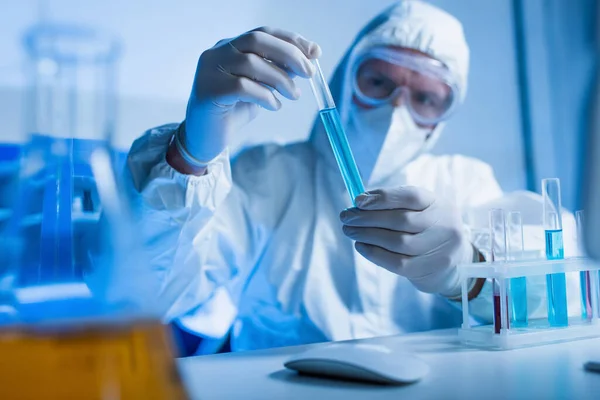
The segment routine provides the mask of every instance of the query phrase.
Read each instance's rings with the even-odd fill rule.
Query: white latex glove
[[[202,53],[198,63],[192,92],[187,107],[185,131],[182,138],[182,142],[189,153],[199,160],[210,161],[223,151],[228,142],[228,136],[252,120],[256,115],[260,107],[274,111],[281,107],[281,103],[274,94],[274,89],[285,97],[294,100],[299,98],[300,93],[292,78],[296,76],[307,78],[314,74],[314,68],[309,59],[318,57],[321,53],[319,46],[297,34],[281,30],[263,27],[243,34],[235,38],[221,40],[212,48]]]
[[[375,190],[357,197],[356,202],[357,206],[343,211],[340,216],[345,234],[356,242],[355,247],[360,254],[375,264],[409,279],[417,289],[429,293],[437,293],[449,297],[454,297],[460,295],[460,279],[456,265],[473,261],[473,248],[465,234],[459,212],[453,205],[436,196],[430,191],[415,187],[401,187],[399,188]]]

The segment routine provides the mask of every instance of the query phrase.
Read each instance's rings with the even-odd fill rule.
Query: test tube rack
[[[463,322],[459,332],[459,339],[464,345],[497,350],[504,350],[597,337],[600,337],[600,315],[599,276],[600,264],[584,257],[576,257],[559,260],[530,260],[503,262],[464,264],[458,266],[463,278],[462,287],[462,304]],[[510,295],[508,282],[510,278],[531,277],[557,273],[568,273],[590,271],[590,286],[592,311],[591,318],[585,320],[578,316],[570,316],[568,326],[562,327],[551,327],[546,318],[531,319],[526,327],[510,327],[510,319],[508,301],[500,301],[501,317],[501,324],[500,333],[495,333],[494,324],[481,324],[473,323],[478,320],[472,316],[469,310],[468,289],[469,278],[482,278],[487,279],[485,285],[492,285],[492,280],[496,279],[500,287],[500,299],[508,299]],[[481,291],[480,296],[487,295],[493,296],[492,290]],[[493,299],[489,299],[492,305]]]

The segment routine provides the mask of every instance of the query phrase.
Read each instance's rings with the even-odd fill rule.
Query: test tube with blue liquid
[[[355,202],[356,197],[365,191],[361,177],[353,155],[349,145],[347,137],[342,125],[338,111],[333,99],[328,85],[325,79],[318,61],[313,58],[312,62],[315,67],[316,71],[314,75],[310,80],[312,90],[316,98],[319,110],[320,117],[322,121],[338,165],[353,205],[356,205]]]
[[[528,323],[527,294],[526,277],[511,278],[509,282],[511,326],[516,327],[526,327]],[[521,213],[516,211],[512,211],[507,214],[506,222],[507,228],[507,257],[508,261],[514,262],[523,259],[524,244],[523,227]]]
[[[582,320],[591,320],[593,316],[592,306],[591,273],[590,271],[580,271],[581,305],[582,303]],[[580,210],[575,213],[576,222],[578,249],[579,256],[584,256],[583,248],[584,216],[584,210]]]
[[[543,217],[545,233],[546,253],[547,260],[555,260],[564,259],[563,231],[562,227],[561,204],[560,183],[558,178],[542,179],[543,209]],[[568,326],[567,293],[566,292],[566,277],[565,273],[554,273],[546,275],[548,319],[550,325],[554,327],[563,327]]]

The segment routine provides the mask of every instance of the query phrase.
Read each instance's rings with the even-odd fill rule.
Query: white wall
[[[457,152],[485,160],[493,166],[497,177],[505,190],[524,188],[526,184],[518,85],[516,52],[514,42],[512,1],[504,0],[434,0],[433,3],[439,5],[453,14],[462,21],[471,50],[471,66],[469,80],[469,89],[465,103],[456,116],[449,122],[447,131],[442,137],[436,149],[436,153]]]
[[[223,37],[230,37],[260,25],[270,25],[296,31],[320,43],[324,51],[322,63],[325,73],[329,75],[355,34],[367,19],[389,4],[391,0],[307,0],[300,2],[277,0],[229,0],[221,3],[195,0],[150,1],[96,0],[0,0],[0,113],[4,127],[0,132],[0,140],[15,140],[20,129],[21,102],[16,100],[23,80],[19,73],[22,56],[19,39],[23,31],[41,15],[53,19],[91,24],[115,33],[122,38],[125,50],[119,69],[120,74],[119,91],[121,96],[118,132],[121,146],[126,147],[143,129],[153,125],[182,119],[197,59],[200,53]],[[500,180],[507,189],[522,188],[524,181],[513,41],[511,2],[503,0],[463,0],[459,1],[434,0],[462,20],[472,49],[472,69],[468,99],[462,110],[449,125],[437,148],[437,152],[458,152],[479,157],[493,164]],[[284,101],[285,107],[278,113],[266,112],[239,134],[238,142],[283,141],[299,140],[306,137],[316,109],[308,84],[301,83],[305,96],[295,103]]]

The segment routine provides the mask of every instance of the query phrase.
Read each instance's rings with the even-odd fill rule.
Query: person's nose
[[[391,101],[392,104],[394,108],[401,107],[399,106],[403,105],[405,100],[403,99],[405,98],[403,90],[398,90],[395,94]]]

